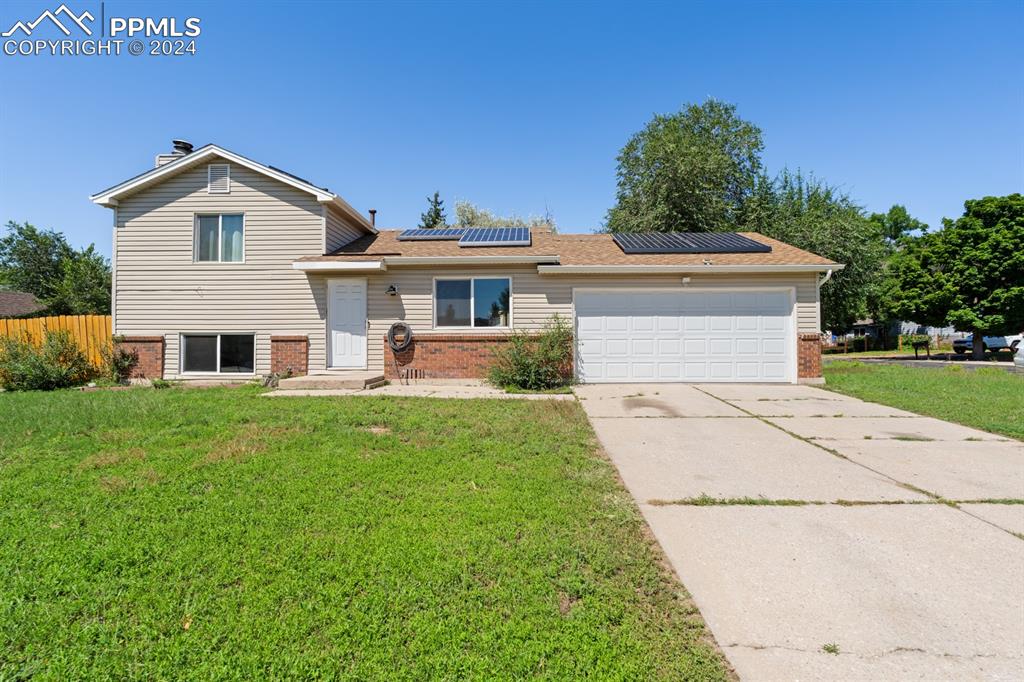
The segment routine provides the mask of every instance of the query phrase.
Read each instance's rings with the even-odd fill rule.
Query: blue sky
[[[0,221],[22,220],[64,231],[78,247],[92,242],[109,255],[111,212],[91,204],[86,196],[148,168],[174,137],[217,144],[324,184],[361,210],[377,207],[380,226],[413,226],[435,188],[450,207],[461,198],[502,213],[539,214],[548,208],[564,232],[598,228],[615,196],[615,154],[652,115],[712,97],[736,103],[742,116],[763,128],[767,169],[800,168],[842,187],[871,212],[899,203],[930,224],[960,214],[964,199],[1024,190],[1024,3],[756,3],[588,4],[225,2],[109,2],[104,7],[107,16],[198,16],[202,21],[196,56],[13,57],[0,54]],[[60,2],[7,2],[0,7],[2,30]],[[99,2],[68,2],[71,10],[99,13]]]

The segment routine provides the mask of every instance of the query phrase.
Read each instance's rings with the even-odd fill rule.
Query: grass
[[[273,678],[393,679],[475,678],[726,679],[731,675],[687,595],[665,567],[634,505],[597,449],[585,417],[575,402],[401,399],[391,397],[263,398],[255,387],[233,388],[0,394],[0,657],[0,679],[240,679]]]
[[[870,365],[854,362],[836,362],[823,367],[827,389],[859,398],[962,424],[1013,438],[1024,439],[1024,376],[996,368],[963,369],[958,366],[942,368],[919,368],[888,365]]]

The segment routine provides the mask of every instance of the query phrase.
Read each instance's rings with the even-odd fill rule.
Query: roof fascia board
[[[739,273],[795,273],[824,272],[830,270],[840,270],[846,266],[838,264],[822,265],[794,264],[792,265],[621,265],[574,266],[570,265],[538,265],[538,273],[550,275],[609,274],[697,274],[701,273],[716,274]]]
[[[292,269],[309,272],[340,271],[382,271],[387,269],[386,264],[380,260],[375,261],[296,261],[292,263]]]

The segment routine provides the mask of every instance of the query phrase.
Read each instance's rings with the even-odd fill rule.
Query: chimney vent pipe
[[[375,226],[375,219],[377,210],[375,209],[369,209],[370,221],[372,226]]]
[[[181,155],[186,155],[192,152],[194,147],[190,142],[182,139],[174,139],[172,142],[174,153]]]

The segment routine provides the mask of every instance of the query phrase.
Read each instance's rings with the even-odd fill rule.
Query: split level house
[[[515,330],[540,331],[556,314],[573,326],[576,379],[583,382],[821,382],[819,286],[843,265],[755,233],[643,235],[557,234],[545,228],[466,228],[434,230],[384,230],[336,194],[299,177],[213,145],[196,148],[177,140],[173,153],[157,155],[156,166],[90,197],[113,213],[113,332],[138,353],[137,375],[150,378],[203,379],[262,375],[289,370],[297,374],[361,372],[434,381],[483,378],[496,348]],[[413,345],[397,354],[388,346],[387,330],[398,321],[412,329]]]

